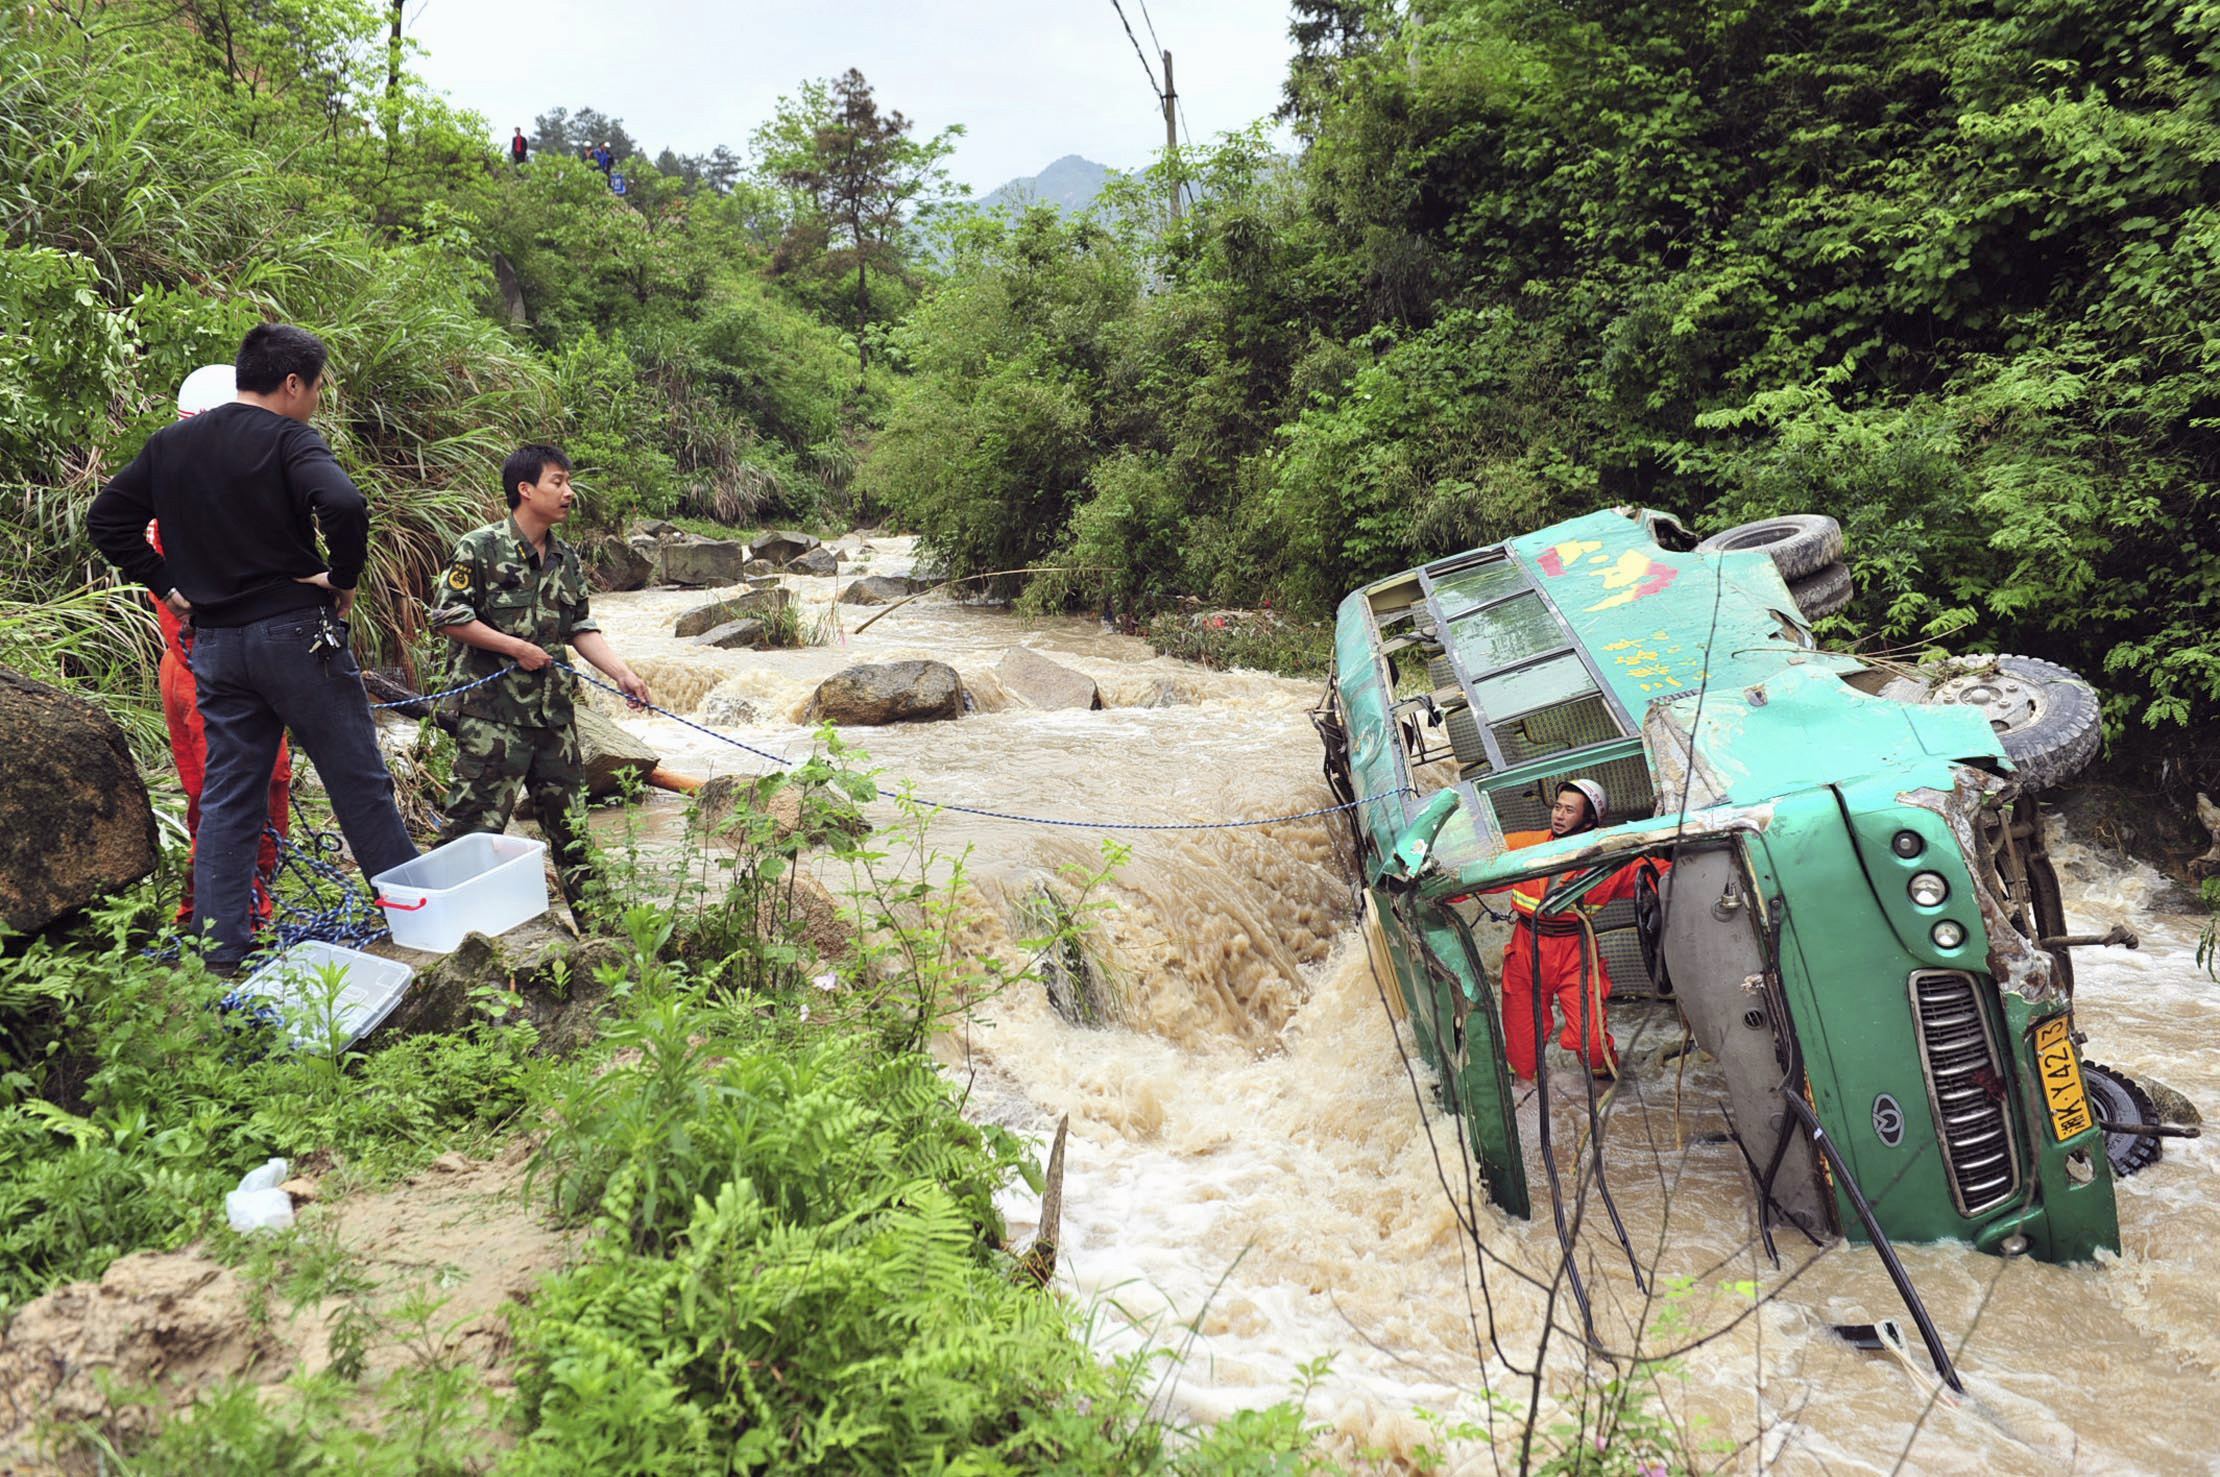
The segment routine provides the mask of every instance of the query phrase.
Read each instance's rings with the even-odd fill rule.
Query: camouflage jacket
[[[562,648],[573,636],[601,629],[590,617],[588,588],[578,553],[549,531],[545,559],[538,558],[512,518],[471,531],[459,541],[450,567],[441,575],[429,622],[435,630],[478,620],[504,633],[535,643],[559,658],[567,657]],[[529,727],[567,727],[574,721],[575,677],[551,667],[537,672],[516,671],[449,701],[458,715]],[[454,680],[459,683],[487,676],[511,664],[507,656],[457,643]]]

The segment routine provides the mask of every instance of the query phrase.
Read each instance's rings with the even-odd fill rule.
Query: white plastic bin
[[[250,975],[238,992],[252,1003],[271,1005],[281,1012],[283,1027],[297,1044],[323,1046],[326,1008],[331,1012],[330,1028],[342,1049],[379,1025],[403,996],[414,973],[409,964],[314,940],[295,943]],[[345,976],[327,1007],[324,994],[326,968],[337,968]]]
[[[439,847],[410,862],[377,875],[371,880],[396,945],[429,952],[451,953],[469,932],[499,935],[545,912],[549,904],[544,872],[544,842],[510,835],[472,834]]]

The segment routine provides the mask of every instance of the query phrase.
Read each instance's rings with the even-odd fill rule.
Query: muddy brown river
[[[1059,1275],[1108,1353],[1151,1343],[1187,1352],[1164,1397],[1177,1417],[1200,1422],[1288,1396],[1306,1362],[1331,1357],[1305,1398],[1339,1454],[1400,1464],[1447,1419],[1488,1428],[1491,1394],[1523,1411],[1548,1314],[1542,1292],[1558,1256],[1535,1150],[1535,1100],[1521,1110],[1538,1218],[1511,1221],[1469,1188],[1453,1122],[1410,1078],[1366,960],[1326,820],[1231,831],[1132,833],[1090,949],[1114,982],[1123,1023],[1095,1030],[1067,1024],[1036,988],[995,998],[948,1058],[974,1113],[1046,1137],[1061,1114],[1071,1122]],[[1934,1400],[1931,1374],[1836,1340],[1828,1325],[1903,1315],[1869,1248],[1812,1246],[1784,1230],[1777,1269],[1758,1251],[1746,1172],[1724,1130],[1720,1082],[1699,1063],[1660,1060],[1680,1035],[1666,1008],[1628,1004],[1615,1023],[1629,1069],[1605,1134],[1611,1186],[1652,1291],[1641,1293],[1603,1216],[1591,1213],[1578,1238],[1601,1337],[1615,1349],[1684,1349],[1655,1380],[1656,1404],[1719,1469],[1842,1472],[2207,1472],[2220,1447],[2220,1262],[2214,1151],[2205,1141],[2168,1141],[2162,1162],[2118,1186],[2123,1252],[2077,1268],[1985,1257],[1957,1244],[1903,1247],[1902,1258],[1955,1356],[1969,1394],[1955,1406]],[[851,731],[874,767],[936,801],[1077,821],[1185,822],[1286,814],[1330,804],[1307,711],[1318,685],[1178,663],[1086,620],[1019,617],[925,597],[855,634],[869,610],[845,606],[827,645],[770,653],[706,651],[669,633],[699,591],[597,596],[596,615],[665,705],[782,755],[805,756],[813,737],[798,715],[818,680],[853,662],[932,657],[959,669],[979,706],[960,721]],[[2074,932],[2129,922],[2144,948],[2078,954],[2078,1016],[2092,1058],[2168,1084],[2208,1111],[2220,1100],[2220,991],[2193,962],[2198,922],[2158,875],[2064,839],[2057,852]],[[930,831],[939,852],[969,851],[971,945],[1008,950],[1023,931],[1015,906],[1067,867],[1097,863],[1102,833],[943,814]],[[1020,643],[1097,680],[1104,710],[1043,713],[1008,703],[992,669]],[[758,772],[764,761],[653,715],[633,724],[675,767],[703,774]],[[1600,1371],[1578,1348],[1576,1314],[1560,1299],[1544,1362],[1544,1420]],[[1587,1120],[1579,1079],[1569,1071],[1553,1128],[1568,1184]],[[1448,1442],[1449,1471],[1516,1470],[1509,1436]],[[907,540],[885,539],[842,574],[903,572],[913,556]],[[788,578],[812,623],[827,617],[836,580]],[[646,818],[651,836],[677,835],[679,802],[659,795]],[[1022,1190],[1007,1201],[1013,1234],[1029,1230],[1038,1208]]]

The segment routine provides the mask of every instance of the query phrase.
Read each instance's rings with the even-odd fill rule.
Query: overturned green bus
[[[1816,649],[1808,622],[1849,597],[1839,528],[1823,517],[1778,518],[1699,542],[1667,515],[1619,509],[1595,513],[1405,572],[1350,594],[1339,609],[1331,699],[1319,714],[1329,777],[1350,811],[1379,966],[1468,1135],[1490,1198],[1519,1217],[1533,1213],[1493,970],[1502,953],[1473,896],[1546,877],[1551,916],[1575,917],[1614,975],[1667,988],[1697,1045],[1717,1060],[1764,1226],[1874,1240],[1899,1276],[1887,1240],[1962,1239],[1993,1253],[2074,1262],[2119,1242],[2108,1137],[2124,1171],[2156,1155],[2154,1139],[2133,1134],[2138,1091],[2079,1058],[2070,949],[2099,940],[2069,938],[2033,793],[2084,765],[2098,743],[2096,696],[2071,672],[2024,658],[1985,658],[1911,672]],[[1581,833],[1531,844],[1564,780],[1595,778],[1610,792],[1609,824]],[[1640,900],[1581,912],[1584,893],[1640,857],[1671,863]]]

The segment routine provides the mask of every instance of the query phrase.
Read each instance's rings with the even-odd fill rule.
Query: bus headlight
[[[1909,830],[1899,830],[1893,837],[1891,843],[1892,849],[1896,855],[1907,860],[1919,856],[1924,849],[1924,839],[1916,832]]]
[[[1966,934],[1964,928],[1954,921],[1945,919],[1936,923],[1931,930],[1931,938],[1936,947],[1945,950],[1956,949],[1965,942]]]
[[[1908,892],[1912,901],[1921,907],[1930,908],[1941,905],[1949,896],[1949,887],[1945,878],[1938,873],[1931,871],[1922,871],[1914,875],[1909,881]]]

